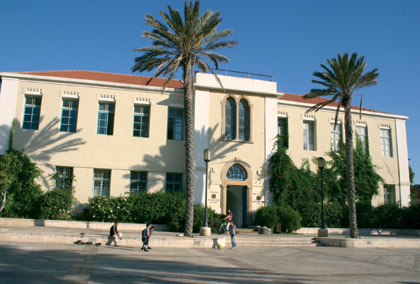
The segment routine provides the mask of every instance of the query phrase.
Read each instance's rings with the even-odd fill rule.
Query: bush
[[[324,204],[324,211],[325,225],[326,227],[335,228],[339,228],[344,227],[349,224],[348,223],[348,207],[344,205],[342,205],[337,202],[333,202],[333,203]]]
[[[302,226],[307,227],[320,227],[321,223],[321,205],[317,203],[313,202],[309,202],[305,204],[307,206],[303,206],[298,209],[298,211],[302,218]]]
[[[302,218],[298,212],[289,207],[277,207],[278,222],[282,223],[281,224],[281,230],[282,232],[291,233],[301,228],[301,224]]]
[[[384,204],[377,207],[373,208],[370,219],[370,226],[373,228],[401,228],[401,215],[402,217],[401,210],[396,203],[389,203],[388,204]]]
[[[368,228],[371,226],[370,223],[370,219],[372,212],[373,208],[371,204],[371,201],[360,201],[356,203],[357,222],[359,228]]]
[[[62,220],[71,220],[71,211],[73,204],[73,194],[71,190],[65,189],[55,189],[45,192],[40,198],[39,204],[40,208],[40,213],[39,218],[43,219]]]
[[[277,214],[277,209],[276,211],[277,206],[273,205],[272,205],[264,207],[260,207],[257,211],[255,217],[255,222],[257,225],[264,226],[274,229],[279,219],[279,217]]]
[[[281,224],[282,232],[290,233],[297,230],[301,228],[301,222],[302,218],[298,212],[289,207],[280,207],[273,205],[264,207],[260,207],[256,212],[255,221],[257,225],[265,226],[274,230],[275,226],[279,221]]]
[[[402,211],[402,227],[408,229],[420,229],[420,203],[415,203],[410,206],[411,207],[403,208]]]

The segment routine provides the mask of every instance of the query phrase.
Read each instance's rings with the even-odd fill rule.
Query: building
[[[71,183],[75,189],[75,197],[82,203],[87,203],[89,197],[100,195],[118,196],[131,192],[177,191],[183,188],[185,166],[183,132],[184,124],[182,82],[174,80],[162,93],[163,79],[156,79],[146,86],[148,78],[139,76],[87,71],[43,71],[31,72],[0,73],[1,80],[0,107],[0,154],[6,150],[12,121],[16,119],[13,148],[22,149],[44,170],[40,182],[45,190],[52,188],[51,175],[60,174],[59,184]],[[219,212],[226,212],[228,207],[233,211],[239,225],[251,224],[253,212],[270,200],[267,172],[268,159],[275,149],[277,135],[283,131],[286,121],[288,126],[289,154],[298,166],[306,159],[310,161],[315,157],[325,156],[327,152],[338,147],[338,141],[343,140],[342,112],[337,127],[333,129],[335,113],[334,104],[316,113],[305,113],[308,108],[317,103],[320,99],[303,100],[302,96],[277,92],[277,82],[219,75],[223,90],[213,74],[196,73],[195,85],[195,203],[204,204],[205,166],[203,159],[203,149],[209,149],[211,159],[208,165],[208,205]],[[410,200],[408,154],[406,136],[406,121],[409,117],[365,109],[360,110],[354,106],[354,128],[362,139],[368,139],[373,163],[378,166],[378,172],[385,180],[379,195],[374,197],[372,204],[377,205],[386,202],[394,202],[406,207]],[[316,170],[315,165],[311,164],[312,170]]]

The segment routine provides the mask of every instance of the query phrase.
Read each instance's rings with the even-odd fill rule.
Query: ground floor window
[[[57,166],[56,168],[55,183],[55,187],[58,188],[62,189],[67,188],[72,188],[73,176],[73,167],[69,167]]]
[[[131,171],[130,174],[130,193],[139,193],[146,192],[147,190],[147,172],[137,171]]]
[[[183,176],[182,178],[182,173],[167,173],[166,178],[166,191],[169,192],[174,192],[182,190],[182,182]]]
[[[110,184],[111,170],[107,169],[94,169],[94,183],[93,196],[110,196]]]
[[[385,186],[384,184],[384,202],[387,203],[394,203],[396,202],[395,195],[395,185],[390,185],[386,184]]]

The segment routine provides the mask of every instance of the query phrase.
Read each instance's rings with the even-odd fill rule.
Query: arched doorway
[[[252,180],[250,168],[248,164],[238,159],[236,159],[228,163],[224,166],[222,173],[222,199],[221,201],[222,213],[226,214],[227,210],[230,209],[233,214],[233,219],[238,227],[246,227],[251,220],[251,209],[252,187]]]

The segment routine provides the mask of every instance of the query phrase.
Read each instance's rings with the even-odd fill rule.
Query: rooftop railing
[[[273,76],[261,74],[254,73],[248,72],[238,71],[223,69],[217,69],[214,71],[218,74],[228,76],[240,77],[244,78],[253,79],[257,79],[270,81],[274,81],[274,80]]]

